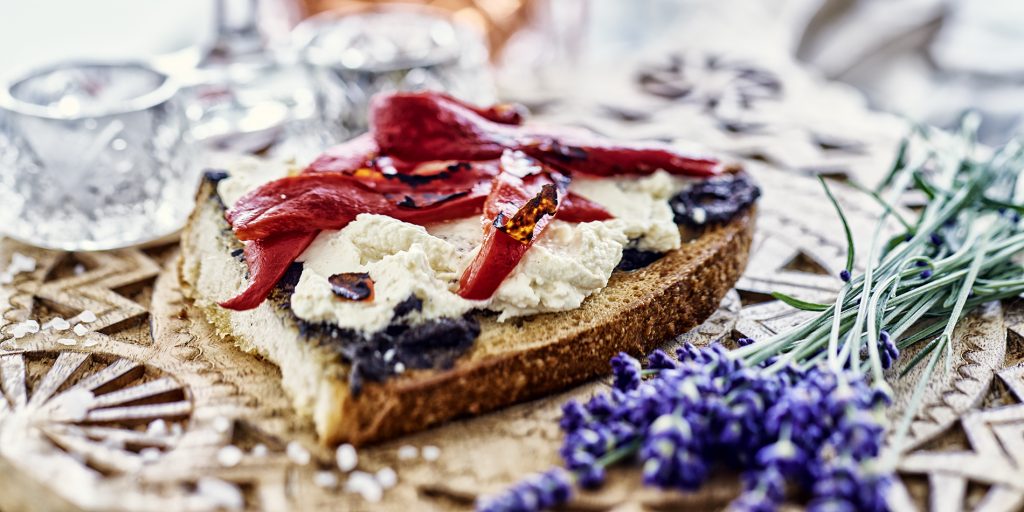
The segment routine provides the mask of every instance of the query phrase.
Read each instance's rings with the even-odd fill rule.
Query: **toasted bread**
[[[215,303],[233,294],[245,282],[246,266],[231,253],[242,248],[224,218],[224,208],[213,183],[206,181],[198,193],[197,206],[182,237],[180,268],[183,289],[223,338],[232,340],[243,350],[263,356],[280,367],[283,385],[299,414],[312,418],[322,442],[363,444],[421,430],[453,418],[476,414],[549,393],[608,371],[608,359],[622,350],[635,355],[645,354],[664,341],[697,326],[711,314],[745,269],[757,214],[754,207],[747,208],[728,222],[695,231],[682,227],[684,244],[651,264],[633,272],[616,271],[605,288],[586,299],[580,308],[569,311],[534,315],[498,323],[494,316],[480,315],[481,333],[472,346],[447,369],[410,370],[380,382],[366,382],[356,397],[346,379],[350,368],[335,353],[304,337],[292,312],[278,301],[268,300],[255,309],[240,312],[223,309]]]

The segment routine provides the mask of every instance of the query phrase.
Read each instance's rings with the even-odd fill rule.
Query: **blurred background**
[[[985,118],[983,138],[996,144],[1020,128],[1024,106],[1024,2],[1009,0],[966,1],[940,0],[438,0],[424,2],[452,12],[457,20],[476,26],[486,34],[494,63],[504,67],[501,83],[527,76],[515,74],[525,68],[547,65],[562,70],[607,64],[644,55],[644,47],[690,40],[738,47],[748,52],[778,52],[790,55],[829,78],[847,82],[866,94],[872,107],[946,127],[966,108],[980,109]],[[183,70],[196,63],[217,40],[216,13],[218,2],[211,0],[89,0],[48,0],[37,2],[0,1],[0,73],[8,73],[60,59],[85,57],[90,59],[154,57]],[[287,44],[291,28],[304,18],[321,11],[361,3],[341,0],[258,0],[257,30],[270,47]],[[243,12],[248,0],[226,0],[228,12]],[[560,78],[531,76],[557,88]]]
[[[578,125],[612,137],[650,139],[758,159],[801,172],[836,175],[853,174],[870,184],[884,169],[904,126],[897,117],[871,114],[865,108],[948,128],[969,108],[982,114],[981,141],[996,145],[1020,131],[1024,117],[1024,1],[957,2],[950,0],[429,0],[398,2],[335,0],[47,0],[35,2],[0,1],[0,201],[9,206],[0,212],[5,235],[40,246],[70,250],[103,250],[174,236],[191,209],[191,197],[201,169],[248,152],[304,163],[330,145],[364,131],[369,98],[379,91],[436,89],[482,105],[501,99],[523,102],[546,121]]]

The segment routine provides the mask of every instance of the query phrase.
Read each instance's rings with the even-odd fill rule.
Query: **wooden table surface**
[[[551,397],[359,450],[359,471],[373,472],[391,467],[399,478],[378,503],[345,491],[346,475],[337,469],[332,449],[318,445],[309,423],[295,417],[281,389],[276,367],[213,337],[203,318],[182,299],[177,285],[175,244],[100,253],[62,253],[31,248],[8,240],[0,242],[0,263],[6,264],[16,251],[35,259],[37,268],[0,287],[3,340],[0,344],[0,380],[5,398],[0,404],[0,510],[465,510],[479,494],[497,491],[525,475],[558,464],[560,404],[569,397],[586,397],[607,384],[594,381]],[[750,267],[716,314],[702,326],[667,344],[723,342],[742,336],[760,337],[798,322],[801,315],[767,295],[777,289],[812,301],[836,292],[845,251],[841,227],[813,174],[871,182],[884,172],[904,126],[893,118],[868,112],[857,95],[842,87],[819,82],[787,62],[762,62],[698,52],[662,54],[640,67],[618,70],[593,91],[570,96],[522,96],[546,120],[579,124],[618,137],[688,140],[744,158],[764,191]],[[890,504],[897,510],[1020,510],[1024,496],[1024,300],[988,305],[956,329],[954,371],[936,380],[914,425]],[[738,476],[721,474],[695,495],[642,488],[636,467],[614,468],[603,490],[583,494],[568,507],[573,510],[718,510],[739,492]],[[70,318],[88,309],[98,317],[83,335],[49,329],[14,339],[15,326],[28,319]],[[850,189],[837,185],[856,236],[865,237],[878,213],[876,205]],[[910,379],[897,385],[896,414],[907,397]],[[401,457],[415,447],[416,457]]]

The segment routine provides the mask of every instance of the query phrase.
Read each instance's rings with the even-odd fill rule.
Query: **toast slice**
[[[357,396],[348,385],[349,366],[340,360],[337,353],[307,339],[287,304],[287,297],[273,296],[254,309],[240,312],[220,308],[215,302],[231,295],[244,283],[247,268],[237,255],[242,246],[224,219],[224,208],[213,182],[205,181],[198,192],[197,206],[181,238],[180,272],[182,288],[222,338],[233,340],[241,349],[264,357],[280,367],[283,385],[299,414],[312,419],[323,444],[346,442],[358,445],[412,433],[457,417],[480,413],[556,391],[607,371],[609,358],[621,351],[637,355],[648,353],[661,343],[696,326],[709,317],[745,269],[757,212],[751,206],[727,222],[697,230],[681,227],[684,245],[640,270],[614,272],[605,288],[589,297],[575,310],[547,313],[498,322],[494,316],[480,315],[481,333],[472,346],[447,369],[410,370],[380,382],[365,382]]]

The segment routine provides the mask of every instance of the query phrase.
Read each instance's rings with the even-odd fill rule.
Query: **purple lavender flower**
[[[731,504],[732,510],[757,511],[775,510],[783,498],[787,483],[796,484],[812,496],[811,509],[885,511],[884,489],[889,477],[867,473],[862,462],[877,456],[882,445],[882,429],[869,411],[887,402],[888,394],[851,372],[836,374],[824,366],[802,369],[791,367],[766,369],[769,365],[747,366],[720,345],[702,348],[687,344],[677,350],[678,363],[659,351],[650,355],[647,369],[654,375],[642,380],[639,362],[624,353],[612,359],[615,387],[583,404],[572,401],[564,405],[561,425],[567,436],[559,453],[581,487],[591,488],[604,482],[606,465],[634,457],[641,462],[645,484],[687,490],[699,488],[715,465],[725,465],[745,471],[745,492]],[[499,501],[503,507],[482,510],[536,510],[552,500],[542,479],[534,478],[516,486]],[[887,332],[879,334],[879,349],[886,359],[898,358],[898,350]]]
[[[614,385],[618,390],[627,391],[635,389],[640,385],[641,379],[640,372],[641,366],[638,360],[625,353],[620,353],[611,359],[611,364],[614,377]]]
[[[933,275],[933,271],[931,269],[927,269],[923,271],[919,274],[919,275],[921,279],[928,279]]]
[[[839,276],[841,280],[845,282],[849,282],[850,281],[852,276],[851,275],[850,271],[846,269],[844,269],[840,271]]]
[[[745,346],[751,345],[751,344],[755,343],[755,340],[751,338],[746,337],[742,337],[737,340],[737,344],[742,347]]]
[[[570,432],[579,428],[583,425],[590,419],[590,415],[584,407],[576,400],[569,400],[562,406],[562,417],[560,421],[560,426],[563,431]]]
[[[500,494],[482,498],[476,503],[476,511],[481,512],[495,512],[536,511],[552,507],[566,502],[572,494],[572,481],[570,476],[564,469],[556,468],[549,471],[531,476]]]
[[[707,469],[706,464],[695,451],[694,432],[689,422],[678,414],[666,414],[657,418],[650,426],[646,437],[640,451],[640,456],[643,466],[643,479],[646,484],[666,488],[678,488],[686,490],[693,490],[699,487],[706,477]]]
[[[664,369],[674,369],[676,365],[675,361],[670,358],[663,350],[656,350],[648,356],[648,368],[661,370]]]
[[[891,337],[888,332],[883,330],[879,335],[879,354],[881,362],[883,368],[887,369],[891,367],[892,363],[899,358],[900,352],[895,342]]]

